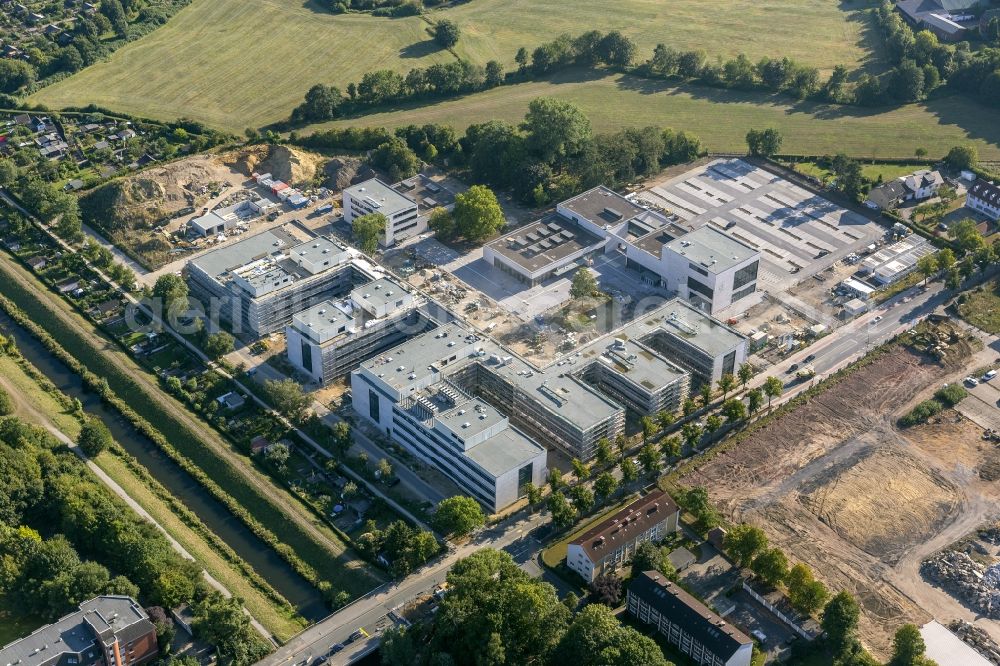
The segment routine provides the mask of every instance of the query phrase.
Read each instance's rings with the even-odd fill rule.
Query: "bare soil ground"
[[[887,657],[893,633],[900,623],[973,618],[957,601],[920,578],[920,561],[971,531],[997,511],[1000,487],[989,479],[1000,473],[1000,456],[993,445],[981,440],[981,430],[950,409],[929,424],[899,431],[895,420],[917,401],[927,398],[943,381],[953,381],[981,360],[965,342],[953,346],[944,365],[903,347],[862,368],[802,406],[786,414],[684,477],[683,484],[704,486],[729,519],[761,525],[771,540],[795,560],[807,562],[831,588],[855,593],[862,607],[862,638],[873,651]],[[999,634],[998,626],[982,627]]]
[[[316,177],[322,173],[322,168],[329,158],[300,149],[277,145],[258,145],[218,156],[222,164],[247,177],[255,173],[271,173],[273,177],[294,186],[310,187]]]

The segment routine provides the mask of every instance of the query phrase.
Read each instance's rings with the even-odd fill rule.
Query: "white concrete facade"
[[[344,219],[351,224],[357,217],[380,212],[386,219],[386,229],[380,241],[384,246],[392,246],[399,238],[412,236],[427,231],[427,218],[420,215],[417,203],[408,197],[396,191],[389,185],[377,179],[373,179],[348,188],[343,191],[343,203]]]

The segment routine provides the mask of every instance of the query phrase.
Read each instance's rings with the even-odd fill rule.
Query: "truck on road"
[[[807,380],[812,378],[816,375],[816,371],[812,365],[805,365],[799,369],[796,373],[796,378],[800,380]]]

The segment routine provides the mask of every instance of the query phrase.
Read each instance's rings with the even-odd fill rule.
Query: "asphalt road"
[[[941,283],[931,283],[925,292],[921,287],[915,287],[892,298],[881,305],[839,328],[817,342],[776,364],[759,375],[751,382],[751,386],[760,386],[768,376],[777,376],[785,382],[786,391],[779,402],[794,396],[813,382],[796,380],[792,366],[812,365],[816,371],[816,380],[835,372],[856,360],[875,347],[911,327],[946,302],[949,296]]]
[[[559,580],[538,565],[537,558],[543,543],[531,532],[549,521],[546,515],[537,514],[511,524],[485,531],[472,542],[452,551],[442,560],[415,573],[397,585],[384,586],[308,629],[261,662],[261,666],[299,666],[325,654],[334,643],[342,642],[360,628],[371,636],[356,641],[330,659],[330,664],[347,664],[378,647],[379,631],[390,624],[389,613],[409,601],[429,593],[445,579],[448,570],[455,561],[482,548],[505,548],[531,575],[543,577],[565,593]],[[861,357],[871,349],[910,327],[942,305],[948,298],[941,283],[934,283],[926,290],[916,287],[893,298],[769,369],[755,378],[751,385],[760,385],[769,374],[785,380],[786,391],[776,404],[793,397],[813,382],[797,381],[789,369],[793,365],[812,364],[817,372],[817,379],[836,371]]]
[[[504,549],[510,547],[518,561],[533,561],[542,547],[541,543],[530,534],[534,530],[548,522],[548,516],[541,513],[514,519],[510,522],[482,531],[469,543],[451,550],[444,558],[421,569],[399,583],[386,584],[304,631],[260,662],[257,666],[299,666],[327,653],[332,645],[343,642],[356,631],[362,630],[370,636],[356,640],[329,660],[331,665],[346,664],[372,650],[378,644],[380,631],[393,623],[387,617],[391,611],[414,599],[430,593],[443,581],[454,562],[484,548]]]

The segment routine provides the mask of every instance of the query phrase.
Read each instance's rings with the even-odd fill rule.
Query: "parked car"
[[[751,635],[756,639],[763,645],[767,643],[767,636],[762,631],[758,629],[751,630]]]
[[[334,643],[329,649],[326,656],[331,656],[338,653],[346,646],[342,643]]]
[[[807,363],[812,361],[815,360],[816,356],[815,354],[809,354],[803,361]]]
[[[966,376],[963,381],[966,385],[970,387],[974,387],[978,385],[979,381],[975,378],[970,376]]]
[[[998,375],[998,371],[996,369],[987,371],[981,378],[981,381],[985,382],[991,380]]]

